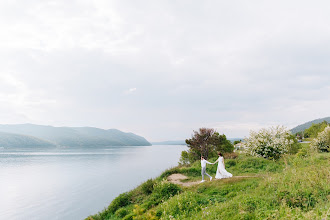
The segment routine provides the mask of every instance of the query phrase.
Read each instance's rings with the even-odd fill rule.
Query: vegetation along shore
[[[330,156],[329,152],[330,128],[328,123],[322,121],[320,125],[314,124],[306,130],[309,143],[299,143],[298,140],[303,132],[293,134],[283,127],[274,127],[251,133],[249,137],[245,139],[240,150],[234,150],[234,146],[227,140],[225,135],[220,135],[212,129],[204,128],[194,132],[191,138],[186,140],[188,151],[183,151],[179,166],[164,171],[158,178],[148,180],[131,191],[122,194],[113,200],[109,206],[102,211],[86,218],[87,220],[114,219],[330,219]],[[201,166],[198,156],[203,153],[210,162],[216,161],[216,151],[225,152],[226,169],[235,177],[198,183],[201,178]],[[209,166],[207,172],[213,175],[216,171],[216,166]],[[181,178],[173,180],[173,174]]]

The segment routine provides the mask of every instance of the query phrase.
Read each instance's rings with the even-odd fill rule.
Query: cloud
[[[127,94],[131,94],[135,92],[136,90],[136,88],[131,88],[127,90],[123,93]]]
[[[151,140],[184,139],[201,126],[213,126],[230,137],[247,135],[250,129],[274,124],[295,125],[316,118],[328,116],[330,106],[329,43],[330,31],[327,22],[330,18],[328,11],[329,3],[324,0],[312,5],[306,1],[246,2],[223,2],[206,1],[193,3],[186,1],[175,2],[165,1],[150,2],[146,1],[134,2],[99,0],[93,1],[53,1],[49,0],[7,1],[0,2],[0,61],[0,98],[2,106],[7,105],[1,111],[1,121],[11,123],[28,121],[33,123],[76,126],[94,126],[104,128],[116,128],[141,134]]]

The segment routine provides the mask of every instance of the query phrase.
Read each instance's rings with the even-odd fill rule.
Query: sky
[[[88,126],[106,129],[114,128],[144,136],[148,141],[182,140],[191,137],[192,132],[203,126],[213,128],[231,138],[249,136],[249,131],[276,125],[283,125],[289,128],[314,119],[330,116],[330,5],[328,1],[281,0],[275,1],[246,0],[228,1],[181,1],[71,0],[0,0],[0,124],[14,124],[29,123],[58,126]]]

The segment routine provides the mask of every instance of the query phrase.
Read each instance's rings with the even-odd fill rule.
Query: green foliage
[[[266,160],[263,158],[259,158],[248,156],[250,157],[244,157],[242,156],[234,160],[230,159],[226,160],[226,170],[228,167],[228,171],[233,173],[234,174],[258,173],[271,172],[278,172],[282,170],[284,165],[282,160],[278,161],[278,162],[270,160]]]
[[[176,173],[180,173],[180,168],[178,167],[173,167],[175,168],[171,168],[166,170],[162,173],[158,179],[162,180],[162,179],[166,178],[172,174]]]
[[[228,152],[232,152],[234,148],[231,142],[227,139],[225,135],[221,135],[213,129],[209,128],[200,128],[199,131],[195,131],[190,139],[186,139],[186,143],[189,149],[188,151],[182,153],[180,161],[181,164],[188,164],[192,163],[197,160],[200,160],[201,155],[206,159],[217,156],[217,152],[221,152],[223,153]]]
[[[165,180],[162,180],[164,181],[158,182],[154,185],[154,193],[158,196],[163,199],[167,199],[177,194],[181,191],[181,188],[177,185],[169,182]]]
[[[291,128],[291,132],[294,134],[298,134],[296,133],[302,132],[307,129],[311,126],[313,125],[311,124],[318,124],[323,122],[324,121],[328,121],[326,122],[330,123],[330,117],[324,117],[326,118],[315,119],[317,120],[310,121],[306,123],[299,125],[296,127],[292,129]]]
[[[289,135],[288,139],[291,140],[292,144],[290,146],[289,144],[288,151],[287,153],[290,154],[294,154],[298,153],[298,152],[301,148],[302,147],[300,143],[298,143],[298,141],[295,137],[294,135]]]
[[[115,216],[120,217],[118,218],[122,218],[126,216],[129,212],[126,208],[120,208],[115,212]]]
[[[233,145],[235,145],[242,142],[242,140],[235,140],[233,143]]]
[[[131,204],[132,193],[122,193],[112,201],[108,208],[109,213],[115,213],[119,208],[124,207],[130,204]]]
[[[303,132],[305,138],[316,138],[318,134],[319,133],[323,131],[329,124],[327,121],[323,121],[323,122],[317,124],[313,124],[307,129]]]
[[[195,158],[194,154],[190,153],[187,151],[182,151],[181,154],[180,161],[179,159],[179,164],[183,165],[187,165],[193,163],[195,160],[196,162],[196,156]]]
[[[197,212],[201,211],[202,209],[201,203],[202,199],[202,197],[200,194],[192,192],[186,192],[172,198],[165,202],[161,204],[159,208],[158,209],[158,213],[162,213],[162,216],[172,216],[173,218],[182,219],[179,217],[191,217]]]
[[[314,149],[320,152],[330,152],[330,126],[328,126],[323,130],[325,131],[320,132],[317,137],[312,141],[311,145],[313,148]]]
[[[287,155],[279,160],[275,161],[243,155],[239,155],[236,159],[226,159],[226,169],[234,174],[233,178],[209,181],[189,187],[180,187],[160,178],[154,180],[154,190],[149,194],[144,193],[141,186],[130,192],[128,200],[133,202],[135,207],[130,203],[117,209],[113,215],[107,210],[94,216],[90,216],[89,220],[111,219],[226,219],[330,219],[330,175],[329,171],[330,163],[330,154],[310,153],[308,144],[303,144],[297,155]],[[200,177],[200,163],[197,161],[188,166],[179,166],[166,171],[161,175],[166,177],[172,173],[182,173],[195,180],[197,176],[196,171]],[[217,166],[207,166],[210,174],[215,172]],[[305,148],[309,153],[303,156],[298,155]],[[236,177],[242,174],[252,177]],[[211,162],[217,158],[209,158]],[[119,196],[123,198],[123,194]]]
[[[153,190],[155,181],[151,179],[149,179],[141,185],[142,192],[147,195],[151,194]]]

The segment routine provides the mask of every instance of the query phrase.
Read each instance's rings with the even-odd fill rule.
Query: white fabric
[[[224,164],[224,159],[223,157],[219,157],[214,163],[218,162],[218,165],[215,178],[217,179],[228,178],[233,176],[232,174],[227,171],[226,170]]]
[[[201,161],[201,165],[202,169],[204,167],[206,167],[206,163],[211,164],[213,163],[208,162],[208,161],[204,159],[202,160]]]

